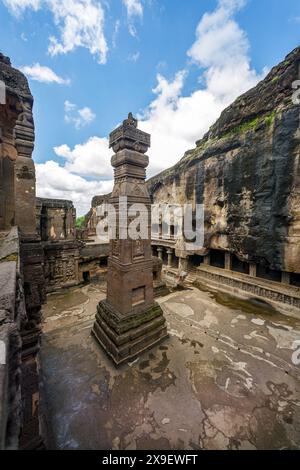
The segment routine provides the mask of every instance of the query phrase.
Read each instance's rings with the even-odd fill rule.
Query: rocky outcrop
[[[187,152],[177,164],[148,181],[148,186],[154,202],[183,204],[189,202],[195,204],[205,204],[205,247],[198,253],[205,254],[212,248],[235,253],[241,260],[259,263],[272,269],[300,273],[300,106],[292,101],[294,91],[291,84],[300,79],[300,46],[286,57],[284,61],[272,69],[265,79],[252,89],[237,99],[233,104],[223,111],[220,117],[203,138],[196,143],[196,148]]]

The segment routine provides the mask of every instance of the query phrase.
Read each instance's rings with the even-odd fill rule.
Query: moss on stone
[[[274,111],[265,117],[265,120],[264,120],[267,126],[271,126],[273,123],[275,119],[276,113],[275,109]]]
[[[5,262],[18,262],[18,255],[17,253],[13,253],[9,255],[8,255],[5,257],[1,259],[0,258],[0,263]]]
[[[130,330],[138,327],[162,315],[162,311],[160,306],[159,305],[155,305],[144,312],[137,315],[128,319],[123,321],[121,325],[118,327],[119,333],[125,333]]]
[[[247,132],[251,130],[255,130],[258,126],[260,124],[264,122],[267,126],[271,126],[273,123],[275,119],[276,114],[276,110],[273,110],[271,113],[263,117],[257,117],[248,121],[247,121],[242,124],[235,127],[221,136],[221,138],[226,138],[230,137]]]

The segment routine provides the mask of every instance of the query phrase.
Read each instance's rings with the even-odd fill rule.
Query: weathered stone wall
[[[0,79],[5,85],[5,103],[0,104],[0,224],[0,229],[8,229],[14,225],[18,226],[22,235],[31,237],[35,235],[35,168],[31,157],[34,146],[34,126],[32,114],[33,98],[30,92],[26,78],[22,73],[11,67],[10,60],[0,53]]]
[[[76,240],[76,231],[75,227],[76,217],[76,211],[71,201],[56,199],[36,198],[36,229],[42,241],[42,245],[44,256],[44,270],[46,285],[46,291],[51,292],[58,289],[77,285],[80,281],[78,265],[80,256],[79,251],[82,244]]]
[[[79,242],[75,241],[66,241],[64,242],[49,242],[43,243],[45,258],[45,269],[46,289],[48,293],[62,288],[70,287],[80,283],[78,266],[79,262],[80,254],[79,250],[80,246]]]
[[[40,333],[34,334],[32,320],[28,314],[26,307],[21,257],[21,244],[18,230],[15,226],[11,231],[1,235],[0,242],[0,449],[35,448],[41,445],[39,422],[39,382],[37,369],[36,356],[30,348],[34,348],[37,353],[37,339]],[[31,336],[31,345],[26,339],[29,332]],[[36,330],[39,324],[34,324]]]
[[[52,241],[75,240],[76,236],[75,224],[76,222],[76,211],[73,205],[72,201],[54,199],[36,198],[36,221],[37,231],[42,241]]]
[[[300,48],[297,48],[280,64],[272,69],[266,78],[254,88],[240,97],[222,113],[220,118],[193,150],[187,152],[179,163],[148,181],[148,185],[153,201],[157,203],[204,204],[205,210],[205,248],[197,253],[205,254],[211,249],[218,249],[234,253],[242,260],[265,265],[272,269],[300,273],[300,107],[292,101],[293,88],[291,83],[300,78]]]
[[[102,205],[103,204],[108,203],[111,195],[109,194],[107,195],[95,196],[92,200],[91,205],[91,209],[85,217],[85,232],[87,237],[95,237],[96,235],[96,231],[97,225],[100,219],[100,218],[97,214],[97,207]]]
[[[33,99],[25,76],[11,66],[9,59],[0,54],[0,80],[5,92],[0,105],[0,236],[1,240],[0,273],[0,308],[1,312],[0,331],[5,359],[1,373],[1,392],[3,400],[1,412],[1,429],[0,446],[11,448],[38,448],[41,444],[38,407],[39,395],[39,378],[37,364],[37,356],[39,349],[41,313],[41,306],[45,296],[45,286],[43,265],[44,261],[44,253],[36,230],[35,207],[35,168],[31,157],[34,145],[34,126],[32,114]]]
[[[25,320],[26,316],[23,288],[20,275],[20,253],[18,231],[15,229],[5,236],[3,234],[0,240],[0,449],[18,447],[18,437],[20,433],[22,421],[22,407],[20,378],[21,374],[21,323]]]

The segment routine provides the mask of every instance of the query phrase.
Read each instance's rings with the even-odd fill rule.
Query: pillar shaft
[[[250,263],[249,266],[249,275],[252,277],[256,277],[257,275],[257,267],[256,263]]]
[[[232,262],[231,253],[226,252],[225,255],[225,269],[228,270],[232,270]]]
[[[290,285],[290,273],[288,272],[284,272],[283,270],[282,275],[281,283],[282,282],[284,284]]]
[[[173,252],[172,250],[168,250],[167,252],[168,258],[168,266],[170,267],[172,266],[173,256]]]

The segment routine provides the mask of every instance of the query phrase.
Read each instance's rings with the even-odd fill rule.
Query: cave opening
[[[249,263],[242,261],[234,254],[232,256],[232,271],[238,272],[240,273],[249,274]]]
[[[224,269],[225,267],[225,252],[220,250],[211,250],[210,253],[210,265],[216,267]]]
[[[189,262],[189,267],[193,268],[194,267],[199,267],[201,263],[202,264],[204,259],[203,256],[195,254],[191,256],[190,256],[188,260]]]
[[[290,276],[290,284],[297,287],[300,287],[300,273],[291,273]]]
[[[261,265],[257,265],[257,277],[264,279],[270,280],[276,282],[281,282],[281,276],[282,278],[281,271],[277,270],[273,270],[268,267]]]

